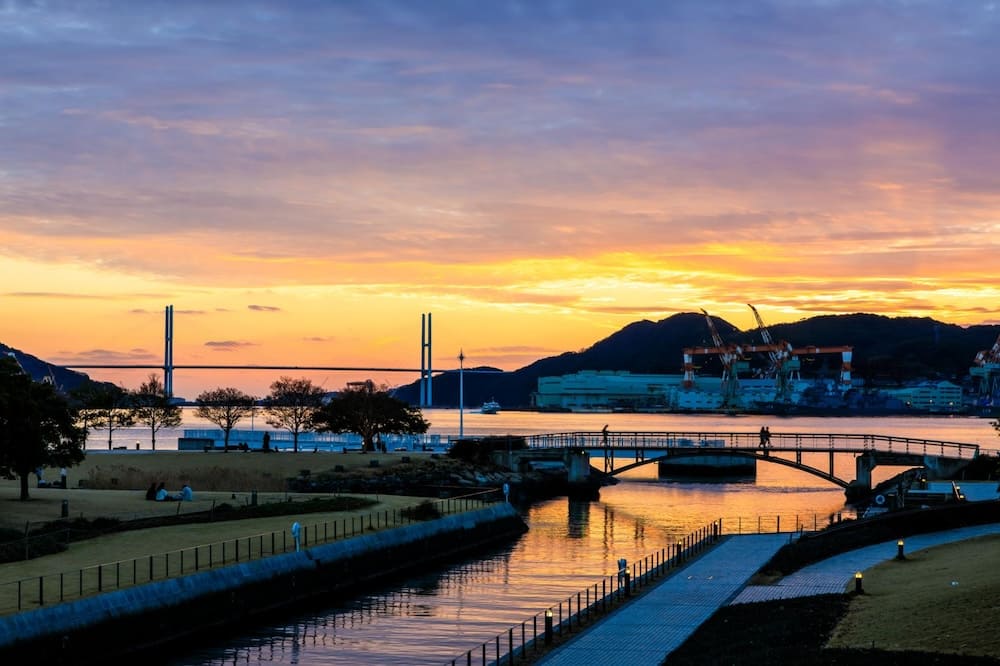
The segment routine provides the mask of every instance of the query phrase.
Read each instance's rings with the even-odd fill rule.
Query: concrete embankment
[[[528,529],[518,513],[509,504],[501,503],[487,508],[285,554],[144,585],[0,618],[0,663],[108,663],[117,657],[194,634],[243,623],[253,616],[304,604],[315,596],[349,592],[362,584],[401,574],[435,562],[458,557],[514,539]]]

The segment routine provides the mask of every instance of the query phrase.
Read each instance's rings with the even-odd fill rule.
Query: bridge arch
[[[821,469],[792,460],[766,454],[746,451],[741,451],[738,455],[766,462],[779,464],[812,474],[845,489],[849,486],[850,482],[829,473]],[[652,463],[656,463],[674,457],[683,457],[685,452],[667,452],[662,455],[621,466],[606,473],[610,476],[616,476],[627,471]],[[699,456],[730,456],[735,455],[733,451],[727,450],[709,450],[703,449],[697,451]]]

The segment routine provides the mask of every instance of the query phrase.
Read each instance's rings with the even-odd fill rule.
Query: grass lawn
[[[122,520],[205,511],[224,502],[234,506],[250,504],[251,491],[266,486],[266,481],[297,476],[307,469],[310,474],[343,466],[346,472],[374,473],[369,461],[377,459],[381,470],[402,463],[403,454],[314,453],[278,454],[203,452],[117,452],[89,455],[83,464],[70,470],[69,489],[30,487],[31,500],[20,502],[17,481],[0,480],[0,526],[23,530],[27,522],[38,524],[60,518],[63,500],[68,500],[69,517],[113,517]],[[385,514],[420,504],[425,498],[385,495],[356,495],[376,501],[375,505],[355,511],[295,513],[294,504],[325,495],[288,493],[275,490],[258,492],[258,503],[292,501],[288,515],[172,526],[120,532],[69,544],[69,550],[25,561],[0,564],[0,613],[16,609],[16,581],[48,576],[44,586],[59,590],[58,574],[106,563],[124,562],[102,574],[104,581],[128,579],[134,570],[138,582],[144,582],[132,560],[172,552],[173,560],[155,561],[156,578],[180,573],[181,559],[177,551],[215,543],[213,552],[199,548],[199,566],[211,559],[217,563],[223,558],[220,542],[229,542],[225,561],[235,560],[234,540],[241,540],[244,560],[248,550],[270,552],[271,533],[276,533],[275,544],[290,543],[289,528],[297,520],[306,531],[309,544],[317,537],[332,536],[335,522],[341,535],[346,525],[368,532],[385,526]],[[172,492],[189,480],[195,489],[195,500],[190,502],[155,502],[144,500],[149,479],[163,480]],[[227,486],[204,491],[196,480],[210,478]],[[85,478],[85,486],[109,486],[117,489],[78,487],[71,479]],[[194,566],[194,553],[188,550],[186,566]],[[45,478],[58,478],[58,470],[48,471]],[[96,581],[83,584],[96,590]],[[379,517],[373,523],[368,519],[374,514]]]
[[[886,650],[919,650],[961,655],[1000,656],[1000,633],[996,625],[1000,617],[1000,536],[989,536],[941,546],[909,554],[905,560],[885,562],[864,573],[865,594],[853,597],[848,612],[835,629],[828,647],[843,648],[876,648]]]
[[[887,561],[863,573],[865,594],[828,595],[723,607],[665,661],[668,666],[692,664],[736,664],[754,666],[788,663],[808,663],[812,665],[890,666],[894,664],[946,664],[953,666],[1000,664],[1000,638],[995,625],[1000,614],[1000,537],[992,536],[949,544],[907,554],[906,561]]]

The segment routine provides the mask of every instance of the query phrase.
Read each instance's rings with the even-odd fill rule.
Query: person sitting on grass
[[[161,481],[156,490],[155,497],[155,501],[165,501],[171,498],[165,489],[165,483]]]
[[[156,482],[152,482],[150,486],[147,490],[145,495],[145,499],[151,501],[156,500],[157,490]]]
[[[189,484],[185,483],[182,488],[179,494],[178,499],[182,501],[193,501],[193,491]]]

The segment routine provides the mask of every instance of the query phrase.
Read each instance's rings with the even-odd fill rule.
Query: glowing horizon
[[[890,316],[925,316],[960,325],[1000,323],[1000,134],[994,110],[1000,106],[1000,11],[988,3],[787,3],[776,0],[735,6],[727,2],[564,4],[255,3],[250,5],[112,3],[90,7],[9,3],[0,10],[0,274],[1,342],[53,362],[162,362],[163,306],[174,304],[176,364],[290,364],[419,367],[419,315],[434,313],[434,367],[453,367],[462,348],[469,364],[515,369],[547,356],[585,348],[632,322],[704,309],[744,329],[753,328],[752,302],[771,325],[817,315],[868,312]],[[214,378],[178,374],[175,392],[186,397],[221,383]],[[258,395],[276,376],[245,383]],[[99,376],[134,387],[144,377]],[[395,376],[371,378],[384,384],[413,381]]]

